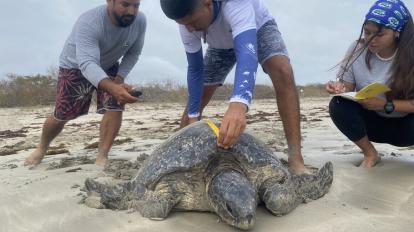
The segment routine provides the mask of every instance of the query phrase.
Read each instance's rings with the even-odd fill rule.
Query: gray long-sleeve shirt
[[[134,22],[129,26],[124,28],[115,26],[110,20],[107,11],[106,5],[92,9],[82,14],[75,24],[70,35],[66,41],[62,52],[60,56],[60,67],[70,69],[80,69],[83,75],[97,88],[101,80],[108,77],[104,70],[108,69],[118,62],[122,58],[118,72],[119,76],[126,78],[129,73],[137,61],[143,47],[146,28],[146,19],[143,13],[139,12]]]

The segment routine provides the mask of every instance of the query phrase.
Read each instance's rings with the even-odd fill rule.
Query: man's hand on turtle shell
[[[246,106],[244,103],[236,102],[231,102],[229,107],[223,118],[220,129],[218,140],[218,146],[223,148],[228,149],[235,145],[240,136],[243,132],[246,126]]]

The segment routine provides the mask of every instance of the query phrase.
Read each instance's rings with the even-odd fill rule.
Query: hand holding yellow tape
[[[219,128],[215,125],[213,121],[208,118],[207,118],[205,119],[204,119],[212,130],[213,130],[214,133],[218,138],[219,134]]]

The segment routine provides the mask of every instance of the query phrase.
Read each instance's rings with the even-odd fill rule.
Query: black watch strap
[[[392,114],[390,113],[394,112],[395,108],[393,101],[389,96],[387,96],[387,100],[385,105],[384,106],[384,110],[386,114]]]

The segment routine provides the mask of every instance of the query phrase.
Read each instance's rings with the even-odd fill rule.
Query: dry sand
[[[39,139],[41,127],[47,115],[53,110],[50,106],[40,108],[24,108],[0,109],[0,232],[35,231],[49,232],[62,231],[199,231],[237,231],[224,223],[219,222],[216,215],[209,213],[185,212],[174,212],[165,221],[151,221],[141,217],[137,212],[103,210],[90,208],[78,203],[82,198],[80,189],[86,177],[93,177],[102,174],[102,170],[91,163],[96,153],[96,146],[100,116],[93,112],[68,123],[63,132],[52,144],[51,153],[44,160],[42,164],[33,169],[22,166],[24,158],[30,154]],[[414,231],[414,148],[399,148],[382,144],[376,144],[377,149],[383,155],[381,164],[369,171],[355,166],[363,160],[360,151],[337,130],[332,123],[327,112],[328,98],[320,99],[303,99],[301,104],[302,112],[303,155],[307,164],[319,167],[328,160],[334,163],[334,182],[329,193],[321,199],[301,205],[288,215],[281,217],[274,217],[262,207],[258,209],[256,226],[253,231],[395,231]],[[110,154],[110,159],[124,159],[135,160],[137,156],[150,153],[153,149],[177,129],[183,105],[177,104],[139,104],[129,105],[124,115],[123,127]],[[281,157],[287,157],[284,153],[286,147],[280,119],[275,110],[275,100],[255,101],[249,113],[248,130],[263,140]],[[205,115],[213,118],[222,116],[227,104],[215,102],[207,108]],[[64,158],[72,158],[63,163]]]

